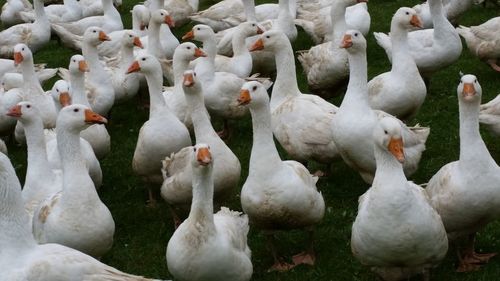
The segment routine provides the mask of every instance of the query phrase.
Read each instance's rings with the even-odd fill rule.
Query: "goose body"
[[[212,175],[213,166],[212,161],[219,161],[216,157],[211,155],[209,146],[204,144],[197,144],[194,148],[190,148],[191,154],[188,161],[192,168],[192,189],[193,197],[189,216],[176,230],[169,241],[166,254],[168,269],[177,280],[195,281],[208,280],[246,281],[251,279],[253,270],[251,259],[251,252],[247,244],[247,236],[249,229],[247,216],[224,207],[217,213],[213,214],[214,181]]]
[[[413,275],[427,272],[444,258],[448,249],[448,241],[445,228],[438,213],[434,210],[424,189],[406,179],[401,164],[404,160],[404,152],[400,122],[391,117],[381,118],[373,131],[375,158],[378,165],[372,187],[359,198],[358,213],[352,227],[351,242],[351,248],[354,255],[362,264],[368,266],[384,280],[391,281],[408,279]]]
[[[489,102],[480,106],[479,122],[487,127],[496,135],[500,135],[500,95]]]
[[[45,7],[45,11],[49,20],[51,23],[60,22],[71,22],[79,20],[82,18],[82,9],[76,0],[64,0],[64,4],[55,4],[49,5]],[[25,22],[30,22],[35,19],[35,15],[34,11],[23,11],[19,13]]]
[[[373,138],[370,137],[374,127],[380,118],[389,115],[381,111],[372,110],[368,102],[366,46],[366,41],[359,31],[350,30],[346,32],[341,46],[346,49],[349,55],[350,75],[349,83],[346,94],[332,122],[333,138],[344,161],[351,167],[359,172],[364,181],[370,184],[372,183],[376,168],[376,164],[373,153]],[[429,133],[429,128],[423,128],[419,127],[409,128],[400,121],[402,128],[402,134],[404,145],[405,162],[403,168],[406,175],[410,175],[416,171]]]
[[[450,22],[455,24],[457,22],[461,15],[471,8],[474,3],[479,1],[475,0],[451,0],[449,1],[443,1],[443,6],[444,12],[447,18]],[[421,4],[415,5],[413,8],[418,12],[419,16],[422,20],[423,26],[425,28],[433,28],[433,21],[429,3],[426,2]]]
[[[32,9],[32,5],[29,1],[25,0],[7,0],[3,5],[1,11],[0,18],[2,25],[7,26],[12,26],[16,24],[20,24],[24,22],[19,13],[23,11],[28,11]]]

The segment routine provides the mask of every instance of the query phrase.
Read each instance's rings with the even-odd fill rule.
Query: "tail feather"
[[[82,36],[76,35],[72,33],[62,26],[58,24],[51,24],[52,29],[57,35],[60,39],[61,43],[65,46],[76,50],[81,50],[82,38]]]

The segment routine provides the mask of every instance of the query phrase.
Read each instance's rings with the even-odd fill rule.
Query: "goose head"
[[[109,41],[111,40],[105,32],[99,27],[98,27],[92,26],[94,27],[88,27],[84,33],[83,36],[83,41],[90,44],[94,46],[96,46],[105,41]]]
[[[258,23],[254,21],[248,21],[241,23],[238,27],[238,31],[247,37],[259,34],[263,34],[264,33],[264,29],[258,25]]]
[[[28,46],[22,43],[21,43],[14,45],[14,62],[15,66],[19,65],[25,61],[33,61],[33,56],[31,51]]]
[[[482,89],[478,81],[476,76],[471,74],[466,74],[461,77],[459,84],[457,88],[457,92],[459,100],[468,103],[481,103]]]
[[[402,7],[397,10],[392,19],[391,25],[395,25],[399,26],[403,29],[408,30],[410,30],[418,28],[422,28],[423,26],[422,22],[416,10],[411,8],[406,7]]]
[[[263,106],[269,103],[269,97],[265,88],[260,82],[256,81],[249,81],[244,84],[240,90],[240,94],[237,101],[240,106],[247,105],[251,108],[260,107],[258,106]]]
[[[163,9],[161,9],[151,12],[150,23],[153,23],[159,25],[163,24],[167,24],[170,27],[175,27],[175,23],[173,19],[170,15],[169,12]]]
[[[71,74],[82,75],[86,72],[90,71],[89,70],[88,66],[83,56],[81,55],[73,55],[70,59],[70,63],[68,67],[68,69]]]
[[[40,112],[36,106],[32,103],[28,101],[22,101],[24,102],[19,102],[19,103],[10,108],[6,114],[7,115],[14,118],[18,120],[22,123],[24,124],[28,124],[34,121],[39,120],[41,121],[41,117]]]
[[[51,90],[51,94],[54,100],[60,104],[62,108],[71,104],[71,96],[69,92],[69,84],[67,81],[63,80],[58,80],[53,86]]]
[[[145,30],[147,27],[150,20],[150,12],[148,8],[146,6],[138,4],[134,6],[131,12],[136,18],[139,22],[139,26],[140,30]]]
[[[199,89],[201,85],[200,84],[198,79],[196,76],[196,72],[192,70],[186,70],[183,75],[183,87],[185,94],[191,94],[195,91],[191,90],[187,90],[190,89]]]
[[[161,73],[161,66],[157,58],[152,55],[146,53],[142,53],[136,57],[136,60],[132,62],[127,71],[126,74],[137,72],[140,72],[145,74],[150,73],[154,73],[160,71]]]
[[[205,169],[209,168],[212,164],[213,163],[212,159],[212,155],[210,150],[210,146],[206,144],[200,143],[196,144],[193,148],[192,165],[194,169]]]
[[[130,30],[125,30],[125,31],[122,38],[122,46],[129,48],[138,47],[142,49],[144,48],[143,46],[140,38],[134,31]]]
[[[271,30],[263,33],[259,38],[249,49],[250,52],[261,50],[265,50],[273,52],[274,51],[280,50],[285,48],[289,48],[290,42],[287,36],[283,32],[276,30]]]
[[[215,34],[212,28],[209,26],[201,24],[197,24],[188,32],[182,37],[182,40],[193,40],[200,41],[202,42],[211,39],[209,38],[214,38]]]
[[[79,132],[87,128],[91,125],[96,124],[107,124],[107,119],[98,114],[94,112],[88,107],[84,105],[78,104],[74,104],[65,107],[60,110],[56,123],[58,128],[62,128],[63,130],[67,130]]]
[[[173,61],[180,60],[180,61],[185,60],[190,61],[195,59],[199,57],[206,57],[207,55],[199,48],[193,43],[189,42],[185,42],[185,43],[180,44],[175,50],[173,57]]]
[[[21,88],[23,84],[23,78],[21,74],[17,73],[5,73],[1,79],[0,85],[4,92],[14,88]]]
[[[346,31],[341,42],[340,47],[341,48],[345,48],[348,52],[352,54],[357,53],[362,53],[366,52],[366,47],[367,45],[366,40],[360,31],[354,30],[350,30]]]
[[[401,131],[401,125],[395,118],[391,117],[385,117],[380,119],[377,125],[375,126],[373,134],[374,140],[374,144],[379,147],[384,151],[387,151],[391,154],[401,163],[403,163],[405,159],[404,152],[404,145],[402,136]]]

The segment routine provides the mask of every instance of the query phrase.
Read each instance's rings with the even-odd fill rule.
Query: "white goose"
[[[66,280],[70,275],[72,281],[98,280],[107,281],[119,280],[136,281],[160,281],[127,274],[104,264],[91,257],[73,249],[57,244],[50,244],[38,245],[32,236],[31,223],[23,205],[21,191],[21,186],[8,157],[0,154],[0,249],[0,271],[4,280]]]
[[[332,134],[331,123],[338,108],[318,96],[301,93],[298,87],[292,46],[286,36],[281,31],[267,31],[261,35],[259,40],[255,42],[251,50],[266,50],[274,55],[277,68],[277,74],[271,97],[272,129],[276,138],[292,159],[299,161],[314,160],[326,164],[330,164],[334,158],[339,156]]]
[[[8,110],[23,100],[23,96],[22,91],[17,83],[18,79],[15,79],[16,84],[10,85],[10,81],[7,79],[9,75],[7,74],[2,77],[2,86],[5,92],[0,94],[0,136],[6,136],[12,134],[16,126],[17,121],[14,119],[7,116],[6,114]],[[10,86],[16,86],[14,88],[10,88]],[[21,82],[22,85],[22,79]]]
[[[62,44],[66,44],[70,47],[74,44],[70,41],[73,41],[75,35],[83,35],[89,27],[99,27],[106,33],[110,33],[114,31],[123,29],[123,25],[120,14],[113,5],[112,0],[101,0],[104,8],[104,15],[100,16],[95,16],[83,18],[80,20],[74,22],[62,23],[55,23],[51,24],[52,28],[61,40]]]
[[[487,126],[490,131],[496,135],[500,135],[500,95],[497,95],[497,97],[487,103],[480,106],[479,122]]]
[[[22,96],[25,101],[29,101],[36,105],[40,112],[42,117],[44,128],[51,128],[55,127],[57,114],[55,105],[49,91],[46,93],[42,88],[38,79],[35,74],[33,59],[33,54],[26,44],[17,44],[14,48],[15,63],[20,66],[23,78]],[[18,121],[15,132],[16,140],[19,142],[24,143],[24,134],[22,126]]]
[[[2,25],[6,27],[22,23],[24,22],[20,15],[20,11],[29,11],[33,9],[32,4],[27,0],[6,0],[1,9],[0,19],[2,23]]]
[[[306,228],[310,230],[321,221],[324,215],[325,203],[321,194],[316,187],[317,177],[311,175],[303,165],[295,161],[282,161],[279,155],[273,140],[273,132],[271,128],[271,114],[268,95],[263,85],[255,81],[244,83],[238,100],[239,104],[244,105],[248,104],[252,116],[253,132],[253,142],[250,160],[249,173],[241,191],[241,202],[243,210],[249,217],[251,224],[268,232],[271,239],[273,231]],[[301,263],[314,264],[315,259],[311,235],[310,248],[303,253],[295,256],[293,265],[280,262],[273,247],[271,248],[275,263],[271,269],[283,271]]]
[[[500,72],[500,66],[498,66],[497,61],[500,57],[500,40],[498,40],[500,33],[500,17],[495,17],[478,26],[473,26],[469,27],[461,26],[457,28],[458,33],[464,38],[469,50],[472,54],[485,61],[495,70]]]
[[[481,101],[482,89],[474,75],[463,75],[457,89],[459,103],[460,127],[460,153],[459,160],[445,165],[431,178],[426,189],[433,206],[440,215],[447,231],[449,239],[458,243],[461,239],[466,241],[464,249],[457,248],[459,255],[459,266],[457,271],[470,271],[477,270],[482,263],[487,263],[490,258],[497,254],[479,254],[475,252],[474,245],[476,233],[488,224],[500,217],[500,168],[490,154],[479,132],[479,108]]]
[[[393,48],[392,56],[392,67],[390,71],[379,75],[370,80],[368,84],[368,94],[370,106],[374,109],[383,111],[395,116],[403,120],[409,120],[416,115],[425,99],[427,90],[424,81],[420,75],[414,59],[408,51],[409,47],[408,42],[408,31],[416,27],[421,27],[421,22],[414,9],[408,8],[399,8],[392,18],[390,35]]]
[[[25,131],[28,154],[26,176],[22,192],[23,203],[31,219],[37,206],[48,197],[62,190],[62,171],[52,169],[48,160],[42,120],[40,113],[36,106],[30,102],[20,102],[8,111],[7,115],[13,117],[22,123]]]
[[[15,61],[10,59],[0,59],[0,78],[2,78],[5,74],[9,73],[9,75],[16,73],[19,77],[10,76],[9,79],[18,79],[18,81],[22,81],[22,75],[20,74],[20,70],[15,63]],[[46,68],[46,64],[34,64],[35,69],[35,73],[39,80],[41,84],[50,79],[54,77],[57,73],[57,68]]]
[[[147,38],[140,38],[145,43],[145,47],[148,52],[149,53],[155,56],[159,59],[171,59],[176,49],[180,42],[173,34],[170,29],[170,27],[174,27],[175,23],[170,15],[167,11],[163,9],[151,11],[151,16],[148,28],[148,34]],[[163,28],[161,27],[166,26]]]
[[[167,248],[166,255],[169,272],[178,280],[200,281],[205,280],[216,280],[247,281],[251,279],[253,268],[251,260],[251,252],[247,244],[247,236],[249,229],[247,216],[224,207],[217,213],[213,214],[214,181],[213,176],[213,165],[222,159],[212,156],[210,146],[199,143],[193,148],[189,147],[190,154],[187,160],[192,169],[192,197],[191,210],[189,216],[176,230],[170,239]]]
[[[351,242],[351,248],[354,255],[362,264],[368,266],[384,280],[405,280],[416,274],[428,275],[430,269],[438,265],[445,256],[448,249],[448,241],[445,228],[439,214],[434,210],[424,189],[406,179],[401,165],[405,161],[401,123],[392,117],[384,117],[378,123],[373,130],[374,152],[377,164],[377,168],[372,186],[359,198],[358,213],[352,227]]]
[[[115,226],[112,216],[108,209],[100,200],[90,176],[85,172],[87,168],[81,152],[79,132],[94,123],[103,124],[107,122],[105,118],[91,111],[87,106],[79,105],[69,105],[60,111],[57,122],[57,140],[59,153],[61,157],[63,174],[63,190],[50,197],[37,208],[33,220],[33,231],[35,238],[40,244],[51,243],[58,243],[81,251],[95,257],[102,257],[112,246]]]
[[[13,49],[16,44],[23,43],[27,45],[33,52],[37,51],[50,41],[51,32],[49,20],[44,10],[43,0],[34,0],[35,20],[33,23],[25,23],[12,26],[0,32],[0,42],[2,42],[0,49],[0,56],[6,56],[11,57],[13,54]]]
[[[445,15],[451,23],[456,23],[461,15],[471,8],[473,4],[477,4],[478,0],[450,0],[448,1],[443,1],[443,7]],[[422,20],[424,28],[433,28],[433,19],[432,14],[429,3],[426,2],[421,4],[415,5],[413,8],[418,12],[419,16]]]
[[[367,75],[366,42],[362,34],[358,31],[351,30],[346,32],[341,47],[346,49],[348,53],[350,70],[350,78],[348,87],[343,101],[332,122],[333,138],[343,159],[349,166],[358,171],[365,182],[371,184],[376,170],[376,164],[374,155],[372,131],[380,118],[388,115],[387,113],[371,109],[368,98]],[[408,176],[416,171],[422,154],[425,149],[425,143],[430,132],[429,128],[423,128],[419,127],[409,128],[401,122],[404,148],[405,161],[403,165],[404,172]]]
[[[134,153],[132,166],[135,173],[148,183],[160,184],[164,181],[161,172],[162,164],[162,160],[173,153],[178,151],[187,146],[191,146],[191,141],[189,133],[186,127],[172,112],[169,106],[166,105],[162,93],[162,82],[161,67],[158,61],[154,56],[147,54],[143,54],[138,56],[129,68],[128,73],[139,71],[145,75],[148,84],[150,99],[150,110],[149,119],[142,126],[140,130],[136,147]],[[154,205],[154,199],[150,185],[149,189],[150,203]]]
[[[410,51],[417,65],[422,76],[426,77],[439,70],[454,63],[460,56],[462,49],[462,43],[458,34],[454,27],[446,18],[444,14],[442,0],[428,0],[430,6],[434,25],[434,29],[419,30],[408,33],[409,47]],[[377,43],[386,50],[387,55],[391,60],[392,48],[391,42],[388,35],[383,33],[374,33]]]
[[[82,13],[84,18],[88,17],[104,15],[102,14],[105,13],[105,4],[100,0],[79,0],[78,2],[80,5],[82,9]],[[113,3],[115,7],[117,7],[121,6],[122,2],[122,0],[112,0],[112,4]]]
[[[189,70],[184,72],[184,78],[182,86],[192,119],[196,141],[202,143],[209,145],[211,153],[217,159],[213,165],[214,196],[217,201],[230,193],[238,184],[241,172],[241,167],[238,159],[226,144],[222,141],[213,128],[208,114],[204,105],[203,86],[197,77],[195,71]],[[163,166],[162,171],[164,179],[161,189],[162,197],[172,206],[181,208],[181,211],[185,210],[190,204],[193,198],[192,188],[193,170],[190,162],[193,155],[193,147],[189,146],[182,149],[178,152],[172,154],[163,161]],[[179,218],[174,216],[176,225],[179,226]]]
[[[82,9],[77,0],[63,0],[63,4],[53,4],[45,7],[45,12],[48,18],[51,23],[62,22],[71,22],[79,20],[82,18]],[[23,11],[19,13],[25,22],[29,22],[33,21],[36,17],[34,11]]]
[[[346,8],[357,3],[357,0],[340,0],[332,3],[330,16],[331,16],[333,27],[331,41],[323,43],[313,47],[307,51],[304,51],[299,54],[298,59],[302,66],[306,75],[309,87],[314,92],[318,92],[326,96],[330,95],[339,90],[338,87],[349,78],[349,66],[347,57],[347,53],[343,49],[339,47],[343,35],[347,28],[345,17]]]

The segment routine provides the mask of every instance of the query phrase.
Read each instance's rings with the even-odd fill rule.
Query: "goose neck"
[[[235,33],[232,39],[233,53],[233,57],[238,56],[246,55],[250,55],[250,53],[247,47],[246,46],[246,42],[247,35],[245,32],[241,32],[238,28],[238,32]]]
[[[374,144],[374,154],[376,162],[377,167],[374,178],[373,182],[373,186],[388,187],[396,186],[399,187],[401,182],[408,182],[403,171],[403,167],[401,163],[390,153],[386,150],[383,149],[376,144]]]
[[[44,8],[44,4],[42,0],[34,0],[34,5],[35,17],[35,21],[43,21],[47,23],[48,23],[48,18],[45,12]]]
[[[287,46],[276,51],[275,56],[276,65],[277,71],[277,75],[272,92],[271,99],[271,108],[273,109],[280,105],[284,101],[290,97],[299,96],[301,93],[298,87],[296,73],[295,60],[293,54],[293,50],[288,40],[285,41]]]
[[[150,112],[149,117],[150,119],[155,116],[161,111],[167,108],[165,101],[162,94],[162,83],[163,79],[162,72],[159,68],[158,71],[150,72],[145,75],[147,81],[150,98]]]
[[[174,74],[174,86],[179,87],[182,85],[184,77],[183,78],[183,73],[188,69],[190,61],[189,60],[182,57],[176,56],[174,52],[173,62],[173,66],[172,66]],[[201,58],[204,59],[206,58]]]
[[[332,25],[332,38],[334,39],[331,41],[336,43],[340,41],[343,36],[344,32],[347,30],[347,26],[345,18],[345,12],[347,7],[344,4],[340,3],[342,1],[335,1],[331,6],[330,14]]]
[[[34,87],[36,88],[36,92],[40,93],[44,92],[36,76],[34,68],[33,59],[31,58],[25,58],[27,59],[20,64],[23,80],[23,88],[27,89],[28,87],[32,88]],[[28,93],[25,91],[24,95],[28,95],[32,93],[32,91],[27,91]]]
[[[197,12],[199,8],[199,0],[189,0],[187,1],[190,6],[193,10],[193,12]]]
[[[271,116],[269,103],[265,106],[250,108],[252,119],[253,137],[253,141],[250,159],[249,175],[252,174],[261,175],[269,172],[269,167],[278,167],[281,163],[281,159],[276,148],[273,138],[273,134],[271,126]]]
[[[102,5],[104,13],[105,14],[110,12],[114,10],[115,10],[115,9],[113,5],[112,0],[102,0]]]
[[[27,148],[28,156],[26,178],[27,183],[31,179],[39,180],[40,175],[49,177],[53,175],[47,158],[46,145],[43,128],[43,121],[39,118],[36,119],[29,122],[23,122],[24,129],[26,137]]]
[[[197,142],[206,142],[207,137],[216,137],[217,135],[210,121],[209,115],[204,104],[204,98],[202,93],[198,90],[196,93],[185,94],[186,101],[189,107],[191,114],[192,121]]]
[[[89,69],[89,74],[93,77],[105,77],[107,76],[103,67],[103,66],[99,60],[98,55],[98,51],[97,47],[88,42],[84,42],[82,45],[82,53],[85,59],[88,63]]]
[[[246,18],[247,21],[257,21],[257,19],[255,13],[255,1],[253,0],[242,0],[244,7],[244,11]]]
[[[355,109],[372,110],[368,102],[367,72],[367,65],[366,52],[359,52],[355,54],[348,53],[348,57],[350,73],[348,85],[346,93],[344,98],[341,104],[341,108],[349,108],[349,110]]]
[[[137,13],[134,9],[132,12],[132,30],[139,32],[143,32],[141,30],[141,22],[139,18],[138,11]]]
[[[214,35],[212,35],[202,41],[203,47],[203,49],[209,59],[214,60],[217,52],[217,44]]]
[[[155,11],[159,9],[163,9],[164,8],[163,5],[163,1],[161,0],[152,0],[150,6],[150,10],[151,12]]]
[[[158,58],[160,58],[165,57],[161,55],[160,34],[160,26],[162,25],[152,20],[150,23],[148,27],[148,42],[147,51]]]
[[[391,29],[390,36],[393,48],[392,57],[392,73],[398,75],[407,75],[409,72],[414,73],[419,71],[414,60],[410,53],[409,54],[408,34],[407,30],[398,26],[393,22]]]
[[[125,72],[126,70],[134,60],[134,56],[133,47],[125,45],[122,45],[121,50],[121,52],[120,71]]]
[[[85,74],[81,72],[77,72],[79,73],[70,73],[70,75],[71,95],[74,103],[81,104],[90,107],[90,104],[86,96],[85,87]]]
[[[193,178],[192,182],[193,186],[193,197],[192,201],[190,214],[188,219],[193,222],[199,223],[203,223],[211,226],[215,228],[213,220],[213,200],[214,186],[212,174],[212,168],[211,166],[204,169],[193,168]]]

